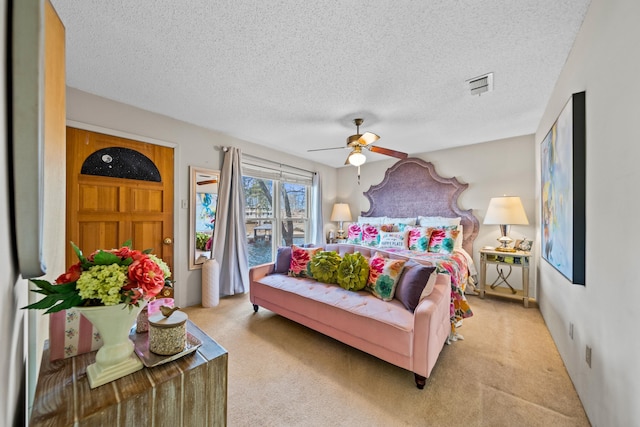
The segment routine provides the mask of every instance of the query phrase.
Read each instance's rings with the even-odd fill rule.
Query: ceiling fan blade
[[[204,185],[217,183],[219,181],[216,179],[212,179],[208,180],[205,180],[197,182],[197,185]]]
[[[402,152],[398,151],[376,146],[369,146],[371,147],[367,147],[370,151],[381,154],[394,157],[401,159],[407,158],[409,154]]]
[[[348,148],[350,147],[342,146],[340,147],[327,148],[313,149],[307,150],[307,152],[322,151],[330,150],[343,149]]]
[[[366,133],[362,134],[358,140],[358,143],[365,146],[369,145],[381,138],[379,136],[373,133],[369,132],[364,132]]]

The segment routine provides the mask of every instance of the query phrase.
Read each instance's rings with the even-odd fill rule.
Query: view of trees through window
[[[308,234],[308,202],[310,189],[308,185],[276,180],[243,176],[243,181],[245,200],[245,216],[249,253],[248,252],[249,265],[253,266],[272,261],[276,250],[277,246],[289,246],[293,244],[303,244]]]

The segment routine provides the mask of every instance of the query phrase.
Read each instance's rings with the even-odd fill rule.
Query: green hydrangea
[[[365,257],[357,251],[353,254],[345,254],[338,268],[337,277],[337,283],[344,289],[356,291],[363,289],[366,285],[369,274],[369,266]]]
[[[79,294],[82,299],[95,299],[100,300],[105,306],[121,304],[122,300],[121,289],[124,285],[127,279],[127,275],[128,267],[115,264],[109,265],[96,265],[91,267],[82,273],[77,281],[76,286]]]
[[[341,259],[339,255],[334,251],[321,251],[314,255],[308,265],[308,267],[312,277],[317,280],[324,283],[335,284],[337,281],[337,274]]]
[[[168,266],[163,260],[152,254],[148,254],[148,257],[157,264],[163,272],[164,279],[168,279],[171,275],[171,272]]]

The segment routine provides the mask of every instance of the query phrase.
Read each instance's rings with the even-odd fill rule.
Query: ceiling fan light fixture
[[[351,165],[356,166],[360,166],[366,162],[366,155],[362,154],[360,150],[355,150],[348,156],[348,161]]]

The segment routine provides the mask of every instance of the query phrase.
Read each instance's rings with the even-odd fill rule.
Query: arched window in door
[[[137,151],[128,148],[120,147],[108,147],[96,151],[86,158],[81,169],[81,174],[101,176],[116,178],[122,178],[156,182],[161,182],[160,172],[154,163],[147,157]]]

